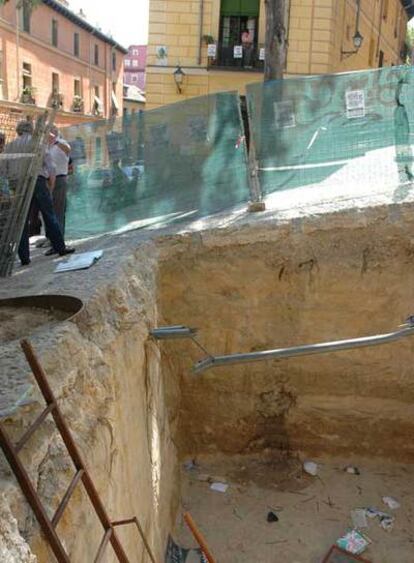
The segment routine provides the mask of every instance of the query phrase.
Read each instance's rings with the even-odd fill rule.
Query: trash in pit
[[[399,508],[400,508],[401,505],[394,497],[386,496],[381,498],[384,504],[388,506],[391,510],[395,510]]]
[[[303,465],[303,468],[306,473],[313,476],[316,476],[318,472],[318,466],[315,462],[311,461],[305,461]]]
[[[368,528],[366,509],[362,509],[358,508],[360,509],[355,509],[351,511],[351,517],[354,528]]]
[[[229,486],[228,484],[219,482],[214,482],[210,485],[210,489],[217,492],[224,493],[228,490]]]
[[[382,528],[387,531],[391,531],[393,527],[395,521],[395,517],[381,511],[372,507],[366,508],[366,514],[369,518],[374,519],[372,518],[377,518]]]
[[[197,467],[196,463],[194,459],[190,459],[192,460],[186,460],[188,461],[184,462],[183,466],[186,471],[192,471],[197,469]]]
[[[278,522],[279,521],[279,517],[272,511],[269,511],[267,515],[267,522],[270,523]]]
[[[344,468],[344,471],[349,474],[358,475],[360,475],[360,471],[358,467],[349,465]]]
[[[364,552],[367,548],[371,541],[368,537],[357,530],[353,529],[342,537],[337,540],[336,544],[342,549],[348,552],[353,554],[358,555]]]

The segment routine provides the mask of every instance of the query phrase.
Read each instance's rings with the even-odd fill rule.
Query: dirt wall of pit
[[[161,367],[159,349],[148,337],[148,332],[157,322],[156,288],[155,279],[156,265],[151,244],[127,258],[115,277],[99,287],[87,302],[84,312],[73,322],[64,322],[51,334],[44,334],[40,328],[31,340],[47,373],[50,382],[99,493],[112,520],[118,520],[137,516],[158,561],[162,561],[168,534],[173,526],[179,499],[176,450],[171,438],[171,425],[165,409],[167,386],[172,384],[166,368]],[[54,558],[39,533],[38,527],[3,456],[1,460],[0,533],[0,558],[3,563],[48,562]],[[22,457],[44,504],[51,516],[75,473],[52,421],[48,420],[23,451]],[[79,486],[57,528],[73,563],[93,562],[104,532],[81,485]],[[135,525],[119,529],[118,535],[132,563],[148,561]],[[41,410],[40,403],[23,408],[7,420],[7,429],[16,439]],[[13,342],[0,348],[1,370],[28,370],[17,343]],[[105,561],[116,561],[109,545]]]
[[[171,238],[160,243],[159,301],[165,323],[186,325],[200,328],[199,339],[211,354],[222,355],[343,339],[392,331],[414,311],[414,217],[410,206],[391,207],[306,218],[282,225],[259,223],[254,227]],[[414,390],[413,365],[414,342],[412,337],[390,345],[309,357],[221,367],[194,376],[190,366],[205,355],[188,341],[173,342],[163,345],[164,354],[180,379],[182,397],[179,441],[181,453],[224,452],[229,454],[259,452],[266,448],[304,452],[308,455],[331,454],[351,456],[356,453],[402,461],[414,461]]]

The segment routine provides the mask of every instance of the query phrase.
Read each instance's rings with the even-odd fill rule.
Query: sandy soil
[[[49,311],[38,308],[30,308],[0,307],[0,343],[9,342],[28,336],[33,330],[41,326],[48,325],[52,326],[57,322],[67,317],[67,313],[59,311]]]
[[[197,469],[183,471],[182,511],[189,510],[204,535],[213,554],[220,563],[320,563],[332,544],[352,526],[350,511],[362,507],[375,507],[396,517],[392,531],[382,529],[377,520],[368,520],[368,527],[364,532],[373,541],[363,556],[374,563],[413,563],[414,556],[414,467],[369,460],[320,459],[318,475],[314,478],[302,472],[300,462],[265,461],[237,458],[218,460],[196,459]],[[177,539],[184,547],[195,547],[195,542],[179,515],[177,526]],[[230,485],[226,493],[211,491],[209,482],[199,481],[207,475],[215,479],[224,479]],[[392,511],[382,503],[382,496],[394,496],[401,504],[401,508]],[[359,468],[360,475],[347,474],[344,469],[350,462]],[[267,523],[268,511],[274,511],[279,518],[279,522]]]

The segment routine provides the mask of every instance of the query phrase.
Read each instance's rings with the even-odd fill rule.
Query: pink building
[[[132,85],[136,86],[145,92],[145,73],[146,69],[147,47],[146,45],[133,45],[128,48],[128,53],[125,57],[124,62],[124,83],[127,85]]]

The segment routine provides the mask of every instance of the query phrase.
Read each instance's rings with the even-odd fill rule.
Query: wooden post
[[[278,79],[282,79],[286,63],[287,49],[287,32],[285,24],[286,14],[286,0],[265,0],[266,16],[265,60],[264,79],[265,81]]]

